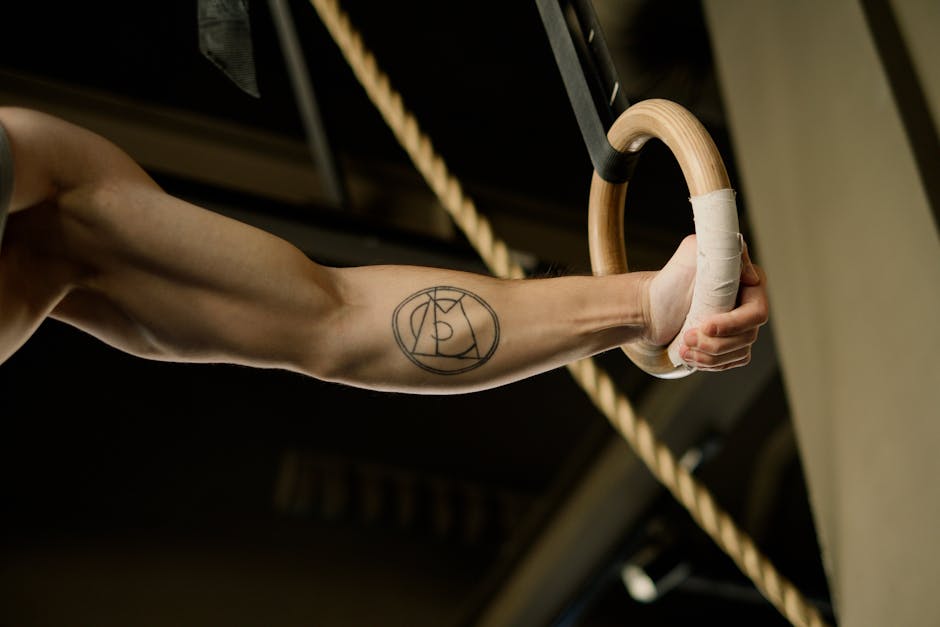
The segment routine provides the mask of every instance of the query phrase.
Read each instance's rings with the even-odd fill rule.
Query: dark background
[[[448,397],[379,394],[321,382],[286,373],[234,367],[153,363],[127,357],[61,324],[49,322],[0,369],[2,554],[0,558],[0,625],[198,625],[476,625],[589,474],[592,464],[618,436],[563,369],[488,392]],[[588,273],[585,200],[592,169],[534,3],[369,2],[345,2],[350,18],[456,176],[535,274]],[[0,104],[28,104],[82,122],[84,114],[134,123],[154,146],[172,124],[225,139],[222,130],[266,138],[256,149],[264,158],[283,145],[285,158],[305,164],[304,131],[266,3],[250,3],[260,100],[242,93],[198,52],[195,1],[163,3],[16,2],[5,8],[0,46]],[[433,216],[435,201],[362,91],[309,3],[294,1],[292,8],[339,171],[350,195],[341,205],[316,196],[285,201],[283,189],[249,190],[171,167],[173,159],[140,159],[166,190],[272,230],[297,243],[315,260],[336,265],[414,262],[483,270],[463,235]],[[787,624],[661,489],[610,539],[604,556],[552,599],[536,593],[526,602],[547,607],[551,625],[686,624],[696,619],[734,624]],[[784,393],[771,344],[751,402],[731,421],[697,426],[710,437],[700,476],[780,568],[827,611],[828,597]],[[711,132],[735,181],[735,163],[710,56],[707,29],[697,2],[596,2],[629,99],[672,98],[692,110]],[[645,151],[630,187],[625,221],[633,268],[658,267],[692,226],[682,174],[665,149],[653,141]],[[651,529],[665,529],[666,559],[691,569],[678,587],[649,605],[633,601],[618,578],[619,566],[651,541]],[[659,382],[636,370],[618,350],[598,358],[622,390],[640,405]],[[773,482],[756,482],[773,446],[778,460]],[[746,194],[738,196],[743,231],[748,235]],[[353,245],[317,247],[317,237]],[[722,402],[706,391],[700,402]]]

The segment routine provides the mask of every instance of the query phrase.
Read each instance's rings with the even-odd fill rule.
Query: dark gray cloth
[[[0,123],[0,247],[2,247],[3,234],[7,216],[9,211],[13,188],[13,159],[11,146],[4,127]]]
[[[200,51],[241,89],[254,97],[260,97],[256,76],[248,6],[247,0],[198,0],[198,34]]]

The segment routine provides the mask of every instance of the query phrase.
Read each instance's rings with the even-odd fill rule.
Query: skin
[[[0,120],[12,143],[15,179],[10,217],[0,253],[0,364],[17,351],[47,317],[70,324],[118,349],[143,358],[175,362],[215,362],[294,371],[316,378],[374,390],[429,394],[465,393],[506,384],[633,341],[667,345],[681,328],[690,303],[695,270],[695,236],[685,239],[667,265],[659,272],[638,272],[606,277],[575,276],[546,279],[507,280],[451,270],[409,266],[328,267],[315,263],[293,245],[268,233],[167,195],[130,157],[106,139],[63,120],[32,110],[0,107]],[[739,305],[730,313],[715,315],[686,333],[679,355],[697,369],[718,371],[745,365],[768,311],[764,272],[750,262],[745,249]]]

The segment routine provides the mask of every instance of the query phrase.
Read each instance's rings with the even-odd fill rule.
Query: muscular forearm
[[[644,281],[648,275],[641,273],[609,277],[580,276],[508,281],[480,275],[431,268],[376,266],[338,270],[335,274],[342,305],[322,331],[326,335],[315,359],[314,376],[348,384],[382,390],[430,393],[455,393],[493,387],[543,372],[635,339],[644,331]]]

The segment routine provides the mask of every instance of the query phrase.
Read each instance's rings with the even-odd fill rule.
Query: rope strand
[[[629,400],[617,391],[611,379],[589,358],[568,364],[568,370],[590,399],[634,450],[654,475],[688,511],[692,517],[752,581],[760,592],[796,627],[825,627],[825,623],[815,606],[808,602],[789,580],[782,576],[749,537],[715,501],[708,489],[679,464],[670,450],[657,440],[648,422],[637,416]],[[415,116],[404,107],[402,96],[392,88],[388,77],[379,68],[374,56],[364,45],[361,38],[335,0],[310,0],[359,81],[395,136],[447,211],[493,274],[505,278],[520,279],[526,277],[523,268],[512,261],[508,246],[494,235],[490,222],[479,213],[472,199],[465,195],[461,185],[435,150],[429,137],[421,130]]]

